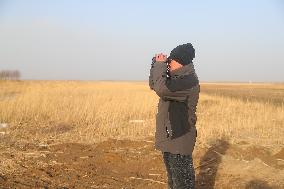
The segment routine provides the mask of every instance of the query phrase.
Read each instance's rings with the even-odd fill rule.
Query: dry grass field
[[[154,150],[153,146],[158,97],[149,88],[147,82],[115,82],[99,81],[95,82],[79,81],[0,81],[0,188],[166,188],[167,179],[160,152]],[[196,169],[196,176],[197,188],[254,188],[284,188],[284,84],[202,83],[197,113],[198,117],[197,127],[198,136],[194,153],[194,162]]]

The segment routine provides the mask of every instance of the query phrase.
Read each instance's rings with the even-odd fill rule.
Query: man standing
[[[195,126],[197,121],[196,108],[198,102],[200,89],[198,77],[197,76],[192,61],[195,56],[195,50],[191,43],[186,43],[188,44],[179,45],[171,51],[169,58],[162,53],[155,56],[150,70],[149,83],[150,88],[160,97],[158,105],[158,111],[156,117],[155,148],[161,151],[163,156],[164,162],[167,172],[169,189],[190,189],[194,188],[195,182],[195,173],[192,158],[192,154],[196,141],[197,131]]]

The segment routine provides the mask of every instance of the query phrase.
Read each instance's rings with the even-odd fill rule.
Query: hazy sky
[[[109,1],[65,0],[51,0],[47,1],[29,0],[0,0],[0,69],[20,70],[23,79],[44,79],[101,80],[147,80],[152,57],[155,53],[162,52],[169,54],[172,49],[180,44],[191,42],[196,50],[195,67],[201,81],[284,81],[284,0],[202,0],[198,1],[188,0],[181,1],[153,0],[134,1],[126,0]]]

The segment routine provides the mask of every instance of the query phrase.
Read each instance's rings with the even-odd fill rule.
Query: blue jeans
[[[168,185],[170,189],[194,189],[195,183],[195,174],[192,157],[193,156],[189,155],[173,154],[169,152],[163,152],[163,157],[165,166],[167,171],[168,181]]]

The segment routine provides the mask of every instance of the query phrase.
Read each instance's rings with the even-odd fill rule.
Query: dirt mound
[[[39,147],[35,150],[22,152],[22,156],[18,162],[21,167],[22,173],[6,174],[1,176],[0,186],[10,188],[18,187],[23,188],[112,188],[164,188],[166,175],[163,167],[162,160],[159,153],[153,151],[153,142],[139,141],[138,142],[126,140],[121,141],[112,139],[108,141],[100,143],[99,145],[90,145],[71,143],[50,145],[43,147]],[[11,154],[6,153],[6,159]]]
[[[270,149],[260,146],[249,146],[247,145],[243,146],[239,146],[235,145],[233,146],[232,146],[228,149],[227,154],[230,155],[236,159],[241,160],[248,161],[252,161],[255,159],[259,159],[264,163],[269,166],[273,167],[277,169],[284,169],[284,163],[283,165],[284,157],[283,159],[284,150],[284,149],[283,149],[274,155],[271,153]]]
[[[223,140],[219,140],[208,149],[206,151],[202,156],[204,149],[197,149],[195,152],[195,159],[201,158],[197,167],[200,169],[197,175],[197,187],[206,189],[215,188],[262,188],[269,189],[276,188],[283,188],[284,184],[283,180],[284,174],[283,160],[276,157],[282,154],[282,150],[274,155],[271,153],[271,149],[260,146],[252,146],[245,142],[242,144],[230,144]],[[201,154],[197,154],[198,150]]]
[[[14,146],[1,147],[0,158],[0,188],[121,188],[162,189],[167,188],[167,178],[161,154],[160,152],[154,150],[153,138],[143,141],[119,140],[111,139],[99,144],[59,143],[59,144],[54,143],[42,145],[32,144],[26,144],[21,148]],[[282,180],[284,173],[283,168],[278,164],[283,156],[283,149],[275,154],[271,154],[268,148],[257,146],[250,146],[246,144],[240,145],[232,145],[225,141],[220,140],[209,148],[204,149],[197,146],[193,154],[196,171],[196,188],[269,188],[283,188],[284,184]]]

